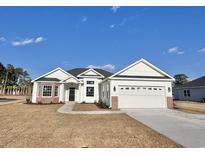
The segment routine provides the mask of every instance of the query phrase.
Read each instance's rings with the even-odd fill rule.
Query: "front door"
[[[75,88],[69,88],[69,101],[75,101]]]

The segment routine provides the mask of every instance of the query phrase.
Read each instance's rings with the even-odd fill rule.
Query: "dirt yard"
[[[108,110],[108,111],[111,109],[104,109],[99,106],[99,105],[92,103],[75,103],[74,108],[73,106],[73,111],[104,111]]]
[[[0,106],[0,147],[182,147],[164,136],[156,132],[125,114],[99,115],[74,115],[62,114],[55,111],[62,105],[36,105],[19,103],[17,104],[13,104]]]

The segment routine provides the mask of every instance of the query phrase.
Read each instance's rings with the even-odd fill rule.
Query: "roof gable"
[[[100,77],[104,78],[104,76],[98,72],[91,68],[89,68],[89,69],[83,72],[76,77],[85,77],[87,76],[90,77],[88,76],[93,77]]]
[[[61,81],[61,83],[76,83],[80,82],[78,79],[72,76],[69,77]]]
[[[162,77],[165,76],[161,73],[160,73],[152,68],[150,66],[143,62],[140,62],[136,64],[120,73],[117,75],[132,76],[137,76],[135,75],[140,76],[158,76]]]
[[[144,59],[140,59],[140,60],[128,66],[114,74],[109,78],[111,78],[115,77],[132,78],[149,78],[158,79],[165,78],[174,80],[174,78],[169,75],[161,70]]]
[[[55,81],[59,80],[59,81],[69,77],[69,76],[73,76],[72,75],[60,68],[57,68],[53,70],[45,74],[44,74],[33,80],[32,81],[32,82],[37,81],[54,81],[51,79],[55,79]]]
[[[76,68],[74,69],[73,69],[66,71],[76,77],[80,75],[81,74],[87,73],[85,72],[91,69],[89,68]],[[100,76],[104,76],[104,78],[108,77],[112,75],[112,73],[98,68],[92,68],[92,70],[94,70],[96,74],[99,74]],[[91,73],[93,72],[89,72],[87,75]]]

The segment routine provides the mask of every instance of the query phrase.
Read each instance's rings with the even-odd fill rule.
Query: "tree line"
[[[5,67],[0,61],[0,94],[5,95],[5,94],[12,95],[30,95],[32,91],[32,85],[30,75],[26,70],[20,67],[15,67],[11,64],[7,64]]]

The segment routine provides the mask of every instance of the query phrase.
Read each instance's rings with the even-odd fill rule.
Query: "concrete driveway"
[[[162,134],[163,134],[171,139],[184,146],[185,147],[193,148],[196,147],[205,147],[205,115],[186,113],[180,111],[165,109],[123,109],[122,111],[126,112],[129,115],[139,121],[152,128]]]

